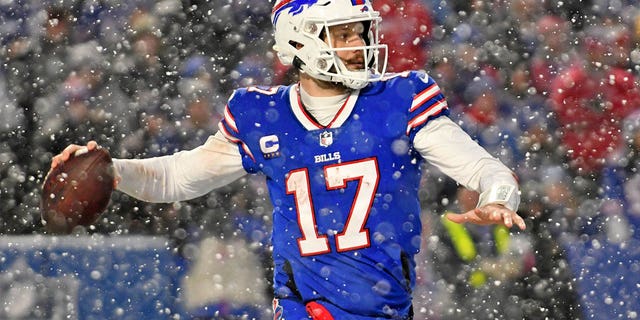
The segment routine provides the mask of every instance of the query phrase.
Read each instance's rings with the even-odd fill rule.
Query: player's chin
[[[361,71],[365,70],[365,68],[364,64],[360,63],[349,63],[351,64],[347,64],[346,66],[349,71]]]

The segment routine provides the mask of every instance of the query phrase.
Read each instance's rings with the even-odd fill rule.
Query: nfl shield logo
[[[320,134],[320,141],[319,139],[320,146],[327,147],[331,145],[333,143],[332,132],[329,132],[325,131]]]

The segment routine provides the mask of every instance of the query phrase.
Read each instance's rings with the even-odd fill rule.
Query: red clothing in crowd
[[[418,69],[424,69],[427,63],[428,57],[428,51],[426,47],[431,35],[432,27],[432,21],[430,12],[421,0],[377,0],[372,2],[374,7],[380,13],[383,20],[380,31],[383,37],[381,42],[387,44],[389,48],[389,54],[387,71],[397,72]]]
[[[640,106],[640,90],[635,84],[635,79],[633,74],[622,69],[614,68],[604,71],[589,72],[582,67],[575,66],[568,69],[553,81],[550,98],[552,107],[556,113],[562,132],[562,142],[567,149],[572,165],[575,169],[582,169],[584,173],[595,172],[601,168],[604,160],[621,142],[620,127],[620,120],[635,110]]]

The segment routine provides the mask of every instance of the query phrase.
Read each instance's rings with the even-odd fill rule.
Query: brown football
[[[101,148],[90,150],[83,148],[75,152],[68,160],[49,171],[43,183],[41,195],[41,206],[43,223],[48,231],[54,233],[69,234],[77,225],[88,226],[94,223],[105,209],[109,203],[114,186],[114,172],[112,160],[108,152]]]

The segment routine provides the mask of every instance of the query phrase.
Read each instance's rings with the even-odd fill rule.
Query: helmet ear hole
[[[302,66],[304,63],[298,56],[294,57],[294,58],[292,63],[294,67],[298,70],[302,70]]]
[[[300,49],[304,47],[304,44],[303,44],[292,40],[288,42],[290,46],[291,45],[294,48],[299,50]]]

